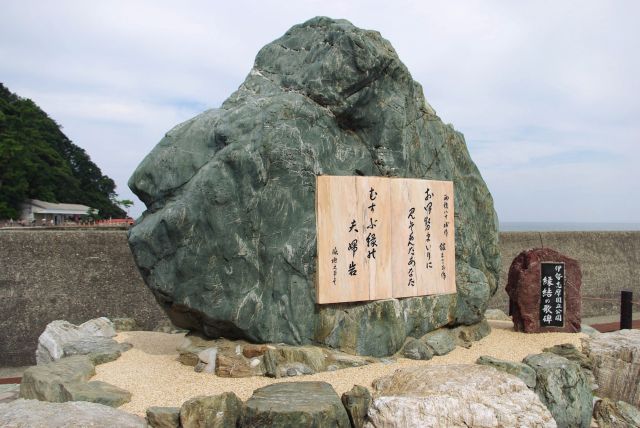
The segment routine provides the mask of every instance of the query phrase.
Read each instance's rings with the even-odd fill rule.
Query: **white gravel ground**
[[[370,387],[373,379],[390,374],[396,369],[407,366],[464,363],[474,363],[479,356],[488,355],[505,360],[520,361],[528,354],[541,352],[543,348],[563,343],[571,343],[580,348],[580,337],[586,337],[582,334],[559,333],[529,334],[513,332],[511,322],[490,321],[493,331],[489,336],[476,343],[469,349],[459,347],[445,356],[435,357],[429,361],[416,361],[402,358],[391,364],[378,363],[362,367],[341,370],[294,378],[276,379],[262,377],[240,378],[223,378],[210,374],[194,372],[193,367],[185,366],[176,361],[177,353],[176,349],[183,339],[183,335],[140,331],[119,333],[115,340],[130,342],[135,346],[117,360],[96,367],[97,374],[92,380],[104,381],[132,392],[132,400],[119,409],[143,416],[149,406],[167,406],[180,407],[183,402],[197,395],[214,395],[233,390],[242,400],[248,399],[256,388],[277,382],[318,380],[331,383],[339,395],[347,391],[355,384]]]

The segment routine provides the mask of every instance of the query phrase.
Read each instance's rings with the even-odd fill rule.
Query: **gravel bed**
[[[242,400],[247,400],[255,389],[272,383],[298,381],[325,381],[333,385],[338,394],[348,391],[356,384],[370,387],[373,380],[391,373],[401,367],[419,365],[474,363],[479,356],[488,355],[505,360],[520,361],[529,354],[542,352],[543,348],[563,343],[571,343],[580,349],[580,338],[586,335],[563,333],[529,334],[513,332],[511,322],[489,321],[493,329],[491,334],[468,349],[459,347],[447,355],[434,358],[428,361],[417,361],[401,358],[391,364],[379,363],[366,366],[292,378],[276,379],[262,377],[240,378],[222,378],[208,373],[197,373],[191,368],[176,361],[177,353],[176,349],[183,339],[184,334],[170,334],[140,331],[119,333],[115,339],[132,343],[134,347],[122,355],[118,360],[97,366],[97,373],[92,380],[104,381],[125,389],[133,393],[131,402],[124,404],[120,409],[142,416],[150,406],[179,406],[188,399],[200,395],[214,395],[233,390]]]

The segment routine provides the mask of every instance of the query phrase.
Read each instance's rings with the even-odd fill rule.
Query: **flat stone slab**
[[[270,385],[256,390],[250,399],[246,402],[241,424],[244,427],[274,426],[283,427],[342,427],[346,428],[351,426],[349,418],[340,398],[329,384],[324,382],[289,382]]]
[[[120,357],[122,352],[130,348],[127,344],[122,344],[110,338],[101,336],[89,336],[69,341],[63,344],[63,355],[66,357],[76,355],[88,355],[94,364],[101,364],[115,360]]]
[[[444,427],[557,427],[551,414],[534,392],[530,390],[522,380],[514,376],[484,365],[440,365],[436,366],[411,367],[398,370],[392,375],[377,379],[373,382],[374,392],[374,399],[369,411],[365,426],[370,428],[385,426]]]
[[[66,401],[84,401],[97,403],[113,407],[118,407],[130,401],[131,399],[131,393],[125,390],[105,382],[97,381],[93,381],[86,383],[82,382],[66,384],[64,388],[65,392]]]
[[[0,427],[22,427],[26,428],[37,427],[57,428],[80,427],[107,428],[143,428],[147,426],[144,419],[120,410],[99,404],[80,401],[76,402],[52,403],[36,400],[28,400],[20,399],[9,403],[0,405]]]
[[[20,390],[20,398],[33,399],[52,402],[62,402],[69,401],[64,391],[64,385],[71,383],[87,382],[95,373],[95,366],[87,356],[72,356],[50,363],[37,365],[29,368],[23,374]]]
[[[81,355],[63,358],[50,363],[37,365],[29,368],[24,372],[20,389],[20,398],[33,399],[51,402],[84,401],[98,403],[116,407],[130,401],[132,395],[127,391],[104,382],[88,380],[95,374],[95,367],[89,356]]]

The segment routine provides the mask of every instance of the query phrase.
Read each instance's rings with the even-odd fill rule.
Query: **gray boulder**
[[[343,404],[346,410],[353,428],[363,428],[366,421],[368,410],[372,402],[372,398],[368,389],[360,385],[356,385],[349,391],[344,393],[341,398]]]
[[[101,337],[110,338],[116,335],[115,329],[113,324],[108,318],[102,317],[96,319],[90,320],[78,326],[63,320],[55,320],[48,324],[38,340],[38,344],[36,352],[36,358],[37,364],[43,364],[58,360],[64,356],[64,344],[73,341],[90,337]]]
[[[496,291],[500,265],[496,216],[490,193],[468,153],[463,136],[441,120],[425,100],[421,86],[415,82],[389,42],[374,31],[362,30],[343,20],[316,18],[290,29],[284,36],[261,49],[246,80],[223,104],[173,128],[136,169],[128,184],[148,207],[129,233],[129,243],[143,278],[178,327],[200,330],[209,337],[242,338],[256,343],[323,344],[355,354],[385,356],[398,352],[408,335],[418,337],[443,325],[480,322],[491,295]],[[316,247],[315,178],[320,174],[407,177],[454,181],[455,188],[457,294],[318,306],[315,300]]]
[[[535,388],[536,384],[536,373],[531,367],[523,363],[502,360],[489,356],[480,356],[476,362],[476,364],[486,365],[518,377],[530,388]]]
[[[0,427],[25,428],[41,427],[54,428],[83,427],[106,428],[118,427],[123,428],[143,428],[147,426],[144,419],[123,411],[99,404],[79,401],[60,403],[51,403],[35,400],[28,400],[20,399],[7,404],[0,404]]]
[[[598,386],[597,395],[611,399],[625,401],[640,408],[640,330],[622,330],[617,332],[605,333],[591,337],[582,339],[583,350],[593,364],[593,372]]]
[[[123,351],[130,349],[131,344],[122,344],[110,338],[99,336],[93,336],[91,337],[84,337],[69,341],[63,344],[63,356],[66,357],[76,355],[87,355],[95,365],[101,364],[115,360],[120,357]]]
[[[312,374],[318,372],[325,371],[327,366],[326,357],[321,348],[310,346],[303,346],[301,347],[282,347],[275,349],[268,349],[264,354],[264,365],[267,376],[273,377],[294,376],[304,374]]]
[[[432,349],[434,354],[439,356],[447,354],[457,347],[457,335],[452,329],[443,328],[425,335],[421,339],[426,345]]]
[[[434,366],[409,367],[396,370],[392,375],[377,379],[373,383],[373,402],[368,412],[368,419],[365,426],[369,428],[398,426],[463,428],[468,427],[500,428],[505,427],[557,427],[553,417],[537,396],[517,377],[484,365],[432,365]]]
[[[426,345],[423,341],[413,338],[409,338],[405,344],[402,351],[402,355],[406,358],[417,360],[430,360],[433,356],[433,352],[432,348]]]
[[[151,428],[178,428],[180,425],[180,407],[158,407],[154,406],[148,408],[146,412],[146,420]]]
[[[575,345],[568,343],[557,345],[543,349],[543,352],[548,352],[556,354],[568,359],[577,363],[584,369],[591,370],[593,367],[592,363],[588,357],[574,346]]]
[[[593,417],[599,427],[616,428],[627,428],[640,427],[640,410],[637,408],[623,401],[615,402],[605,398],[597,401],[594,406]]]
[[[456,343],[461,346],[470,347],[473,342],[478,341],[487,336],[491,333],[491,327],[486,319],[484,319],[478,323],[471,325],[462,325],[453,329],[452,333],[457,340]]]
[[[87,356],[72,356],[53,362],[30,367],[23,374],[20,389],[20,398],[33,399],[52,402],[63,402],[68,401],[65,391],[65,385],[72,383],[87,382],[91,377],[95,375],[95,366]]]
[[[183,403],[180,409],[180,423],[183,428],[197,428],[204,427],[227,428],[235,428],[238,424],[239,419],[242,413],[242,401],[232,392],[226,392],[222,394],[214,396],[201,396],[193,398]]]
[[[96,381],[88,382],[95,373],[94,364],[87,355],[66,357],[50,363],[33,366],[24,371],[20,388],[20,398],[33,399],[50,402],[87,401],[117,407],[131,400],[131,394],[127,391],[104,382]]]
[[[593,397],[590,384],[578,364],[558,355],[551,353],[541,353],[543,354],[529,355],[522,361],[531,367],[536,373],[536,382],[535,391],[551,413],[560,428],[569,427],[577,427],[586,428],[590,427],[593,402]]]
[[[257,389],[245,404],[244,411],[241,422],[241,427],[263,427],[267,426],[282,427],[332,427],[347,428],[351,426],[349,418],[340,398],[329,384],[324,382],[290,382],[274,384]]]

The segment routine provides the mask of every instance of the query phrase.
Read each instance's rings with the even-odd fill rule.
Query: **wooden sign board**
[[[321,304],[344,302],[377,300],[381,299],[455,293],[455,247],[453,182],[442,181],[375,177],[360,177],[318,176],[316,185],[317,246],[318,252],[317,302]]]

